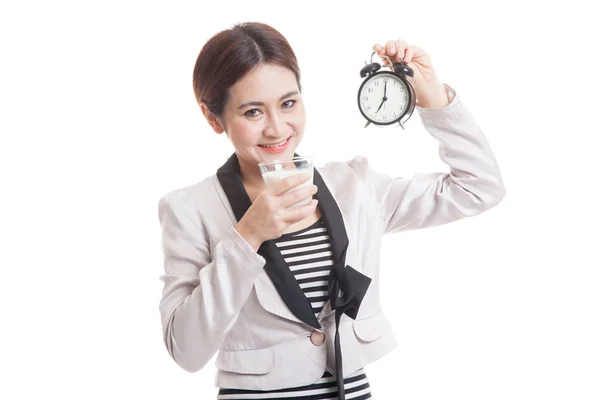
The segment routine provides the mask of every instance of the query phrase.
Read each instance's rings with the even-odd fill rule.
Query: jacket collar
[[[265,270],[279,294],[289,309],[298,319],[315,328],[319,328],[320,326],[309,302],[288,266],[274,240],[267,240],[260,246],[258,252],[266,261]],[[315,168],[313,178],[313,182],[318,188],[316,195],[324,222],[329,234],[334,265],[344,265],[346,253],[348,246],[348,239],[342,215],[336,202],[319,172]],[[251,201],[242,183],[238,156],[234,153],[217,171],[217,177],[224,191],[233,210],[236,220],[240,220],[251,205]],[[294,156],[299,156],[295,152]]]

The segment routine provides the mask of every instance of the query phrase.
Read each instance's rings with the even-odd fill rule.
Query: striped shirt
[[[330,240],[322,218],[310,226],[300,230],[282,235],[275,242],[289,267],[312,306],[314,313],[317,317],[328,300],[327,284],[329,272],[333,264]],[[260,399],[281,400],[285,399],[308,400],[337,399],[337,386],[335,378],[329,371],[325,371],[323,376],[316,382],[309,385],[298,387],[265,391],[220,388],[217,400],[255,400]],[[346,399],[351,400],[360,400],[372,398],[369,382],[362,368],[344,379]]]

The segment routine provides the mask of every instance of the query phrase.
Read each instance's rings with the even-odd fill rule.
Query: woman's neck
[[[240,160],[240,168],[241,178],[243,183],[246,188],[250,188],[255,191],[262,191],[266,186],[259,169],[258,165],[254,164],[248,164]]]

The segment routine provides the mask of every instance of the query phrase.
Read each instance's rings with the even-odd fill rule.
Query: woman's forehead
[[[230,93],[232,100],[240,104],[251,102],[266,102],[277,101],[284,95],[292,91],[298,91],[298,87],[295,75],[291,70],[277,65],[263,64],[250,72],[232,86]]]

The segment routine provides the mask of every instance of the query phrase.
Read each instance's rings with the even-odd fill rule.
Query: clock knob
[[[401,62],[398,62],[393,64],[393,68],[394,72],[400,75],[406,75],[412,77],[414,76],[414,72],[412,68],[409,67],[405,64]]]
[[[375,72],[379,70],[382,66],[380,64],[375,62],[375,63],[368,64],[363,67],[360,72],[360,77],[363,78],[370,74]]]

